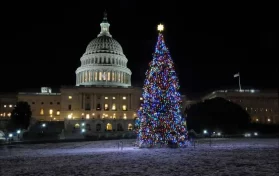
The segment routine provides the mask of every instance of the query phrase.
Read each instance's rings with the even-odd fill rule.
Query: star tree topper
[[[164,26],[161,24],[160,23],[157,27],[157,29],[160,33],[161,32],[164,30]]]

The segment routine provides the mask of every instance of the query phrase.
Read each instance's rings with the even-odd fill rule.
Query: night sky
[[[107,10],[111,34],[121,45],[128,60],[128,66],[132,72],[132,85],[141,86],[145,78],[145,73],[151,60],[158,34],[156,28],[159,23],[163,23],[165,27],[164,35],[166,43],[170,50],[180,81],[182,93],[190,97],[195,97],[216,89],[238,87],[238,79],[232,76],[240,70],[242,87],[244,88],[267,89],[272,88],[277,88],[278,76],[278,53],[276,45],[276,38],[275,27],[278,23],[276,6],[272,4],[238,4],[233,1],[229,4],[212,3],[208,4],[191,4],[180,1],[128,1],[105,1],[101,3],[97,1],[85,2],[77,4],[29,4],[25,3],[17,4],[1,5],[1,34],[0,43],[1,51],[0,92],[8,92],[37,89],[42,86],[49,86],[57,89],[62,85],[75,85],[75,71],[80,65],[80,58],[85,51],[86,47],[92,39],[96,38],[99,33],[104,10]]]

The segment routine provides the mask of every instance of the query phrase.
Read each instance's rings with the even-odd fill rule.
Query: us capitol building
[[[50,87],[42,87],[40,93],[19,92],[16,99],[2,98],[0,113],[1,117],[9,117],[16,101],[23,101],[28,102],[31,107],[32,113],[32,117],[39,121],[64,121],[65,131],[82,131],[87,133],[92,132],[119,131],[128,131],[134,129],[134,120],[137,116],[136,112],[140,107],[142,100],[142,88],[134,87],[131,86],[131,78],[132,72],[127,66],[128,60],[124,54],[121,45],[113,38],[109,31],[110,24],[108,22],[106,12],[101,25],[101,30],[97,37],[90,42],[80,60],[82,65],[76,69],[76,86],[68,87],[62,87],[59,93],[53,93]]]

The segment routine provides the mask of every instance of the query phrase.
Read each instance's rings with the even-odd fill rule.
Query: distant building
[[[276,91],[265,91],[255,90],[251,89],[253,90],[241,90],[243,91],[235,90],[218,90],[211,93],[207,95],[202,98],[203,101],[209,99],[220,97],[238,104],[249,113],[252,119],[252,122],[258,123],[262,123],[279,124],[278,107],[278,95]]]

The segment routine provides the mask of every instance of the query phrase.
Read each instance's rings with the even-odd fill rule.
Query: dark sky
[[[59,87],[63,85],[75,85],[75,71],[80,65],[80,58],[84,52],[89,42],[99,34],[104,8],[108,13],[108,20],[111,24],[110,31],[113,37],[122,45],[124,52],[128,59],[128,67],[133,71],[132,84],[136,86],[143,83],[148,64],[152,57],[157,38],[156,25],[162,22],[165,26],[164,36],[173,58],[180,81],[182,92],[190,97],[194,97],[215,89],[224,88],[237,88],[238,80],[233,78],[233,74],[240,72],[243,87],[261,89],[266,88],[276,88],[278,80],[278,53],[276,43],[275,27],[278,23],[276,6],[272,4],[248,4],[238,3],[224,4],[216,3],[204,4],[200,3],[192,4],[181,1],[137,1],[128,0],[124,1],[95,1],[72,4],[47,4],[43,3],[33,4],[19,3],[1,5],[1,25],[0,52],[1,62],[0,77],[1,83],[0,91],[9,92],[27,89],[38,88],[42,86]]]

